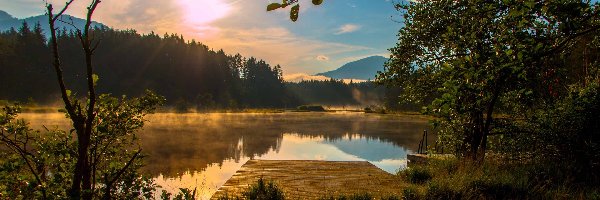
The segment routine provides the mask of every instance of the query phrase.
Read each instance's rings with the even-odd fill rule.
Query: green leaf
[[[92,75],[93,83],[94,86],[97,85],[98,79],[99,81],[99,76],[96,74],[94,74]]]
[[[531,1],[533,0],[529,1],[525,1],[524,4],[525,4],[527,8],[531,9],[534,8],[535,4],[535,1]]]
[[[315,5],[319,5],[323,3],[323,0],[312,0],[312,3]]]
[[[300,6],[298,3],[297,5],[293,6],[290,13],[290,19],[294,22],[296,22],[298,18],[299,14]]]
[[[278,3],[272,3],[267,6],[267,11],[271,11],[282,7],[282,5]]]
[[[512,55],[513,51],[512,49],[508,49],[507,51],[506,49],[506,54],[508,55]]]
[[[66,94],[68,97],[71,96],[72,92],[71,90],[66,90]]]

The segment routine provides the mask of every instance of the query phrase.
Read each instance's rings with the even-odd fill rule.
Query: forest
[[[399,2],[394,5],[404,24],[398,31],[396,44],[389,49],[391,56],[374,82],[346,83],[336,80],[287,83],[282,78],[282,67],[260,60],[213,50],[197,41],[186,42],[181,35],[139,34],[132,30],[123,31],[90,27],[92,14],[100,1],[92,0],[88,9],[87,25],[81,32],[51,31],[52,40],[45,38],[39,25],[30,28],[26,23],[19,29],[2,33],[0,39],[1,99],[50,103],[62,98],[71,130],[48,129],[39,131],[29,128],[27,122],[18,118],[20,105],[6,105],[0,113],[0,141],[6,151],[0,151],[0,194],[15,198],[128,199],[154,198],[158,188],[153,179],[142,174],[144,156],[136,134],[144,127],[145,117],[164,104],[186,109],[237,108],[278,108],[309,104],[372,104],[372,100],[388,108],[422,111],[422,116],[401,115],[410,121],[418,119],[430,123],[436,138],[435,143],[427,145],[427,128],[424,132],[417,155],[403,149],[403,156],[419,156],[425,160],[397,171],[395,179],[403,187],[387,199],[600,199],[600,3],[589,1],[526,0],[522,1],[452,0]],[[249,199],[284,199],[285,182],[265,184],[262,179],[242,195]],[[302,2],[293,0],[268,4],[267,12],[291,6],[290,21],[298,21]],[[366,121],[364,125],[378,125],[391,115],[341,112],[350,119],[373,115],[376,120]],[[196,189],[180,188],[181,192],[176,199],[195,199]],[[375,199],[367,193],[322,199]],[[393,135],[403,138],[410,133],[401,133],[404,123],[393,123]],[[255,121],[257,126],[269,128],[276,116],[270,116],[264,121]],[[342,128],[350,140],[354,137],[355,123]],[[284,145],[283,135],[297,130],[276,133],[275,146]],[[325,133],[328,126],[295,122]],[[52,5],[47,4],[51,30],[56,20]],[[239,128],[231,132],[252,137],[252,128]],[[192,143],[196,146],[219,144],[217,139],[210,139],[210,144]],[[322,117],[329,113],[315,113],[326,124],[334,124]],[[217,138],[219,126],[206,135]],[[300,147],[301,154],[315,149],[310,146]],[[241,145],[221,146],[235,152]],[[328,1],[312,0],[315,7]],[[173,136],[158,139],[160,144]],[[172,196],[163,192],[163,200]],[[292,113],[305,118],[306,113]],[[265,139],[261,138],[254,143],[263,143]],[[63,14],[69,3],[57,15]],[[60,88],[54,88],[57,78]]]
[[[180,35],[175,34],[160,36],[154,33],[140,34],[133,30],[116,30],[104,27],[97,27],[90,32],[101,41],[95,53],[97,68],[99,92],[117,95],[140,96],[147,88],[167,98],[167,104],[183,110],[192,109],[202,110],[213,109],[264,108],[292,108],[306,104],[322,104],[331,106],[346,105],[378,105],[384,102],[386,89],[371,82],[359,83],[346,83],[333,79],[326,81],[315,81],[309,80],[296,83],[283,81],[281,65],[272,66],[265,61],[251,57],[246,58],[239,54],[229,55],[222,50],[216,51],[201,43],[194,41],[187,41]],[[0,99],[41,104],[51,104],[56,103],[60,95],[51,65],[50,49],[46,35],[39,24],[33,25],[24,24],[17,30],[13,29],[0,34]],[[69,56],[63,58],[66,84],[72,85],[72,91],[81,91],[86,87],[85,80],[79,78],[85,74],[85,69],[79,67],[85,61],[76,32],[63,30],[57,32],[57,40],[61,43],[60,53]]]

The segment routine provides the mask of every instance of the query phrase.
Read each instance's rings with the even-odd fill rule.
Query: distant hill
[[[315,75],[320,75],[336,79],[353,79],[372,80],[376,77],[377,71],[383,71],[384,67],[384,63],[388,60],[386,57],[380,56],[373,56],[365,58],[359,60],[348,63],[339,68],[335,70],[317,74]]]
[[[49,27],[48,22],[47,24],[48,19],[46,15],[42,15],[34,16],[23,19],[19,19],[14,17],[8,13],[4,11],[0,10],[0,31],[5,31],[9,30],[13,27],[17,31],[22,25],[23,21],[27,22],[30,27],[34,27],[38,23],[39,23],[47,36],[49,36]],[[63,22],[71,23],[81,30],[85,24],[85,20],[80,18],[75,17],[68,15],[64,15],[61,20],[65,22],[58,21],[56,26],[59,30],[66,29],[67,31],[74,30],[74,29],[71,25]],[[93,22],[91,27],[106,27],[105,25],[97,22]]]

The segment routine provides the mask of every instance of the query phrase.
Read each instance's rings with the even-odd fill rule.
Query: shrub
[[[76,163],[78,141],[74,139],[72,132],[60,130],[46,130],[42,132],[30,129],[25,121],[17,118],[20,111],[20,106],[6,106],[0,110],[0,157],[0,184],[0,199],[46,199],[50,197],[60,199],[67,199]],[[93,198],[98,199],[132,199],[151,198],[156,188],[152,178],[143,176],[139,170],[142,166],[141,149],[134,149],[138,142],[136,132],[144,126],[144,115],[153,112],[165,99],[151,92],[142,97],[129,99],[125,97],[117,98],[106,95],[100,95],[97,99],[95,110],[97,120],[94,120],[90,141],[90,146],[88,150],[93,158],[93,177],[90,181],[97,186],[87,193]]]
[[[419,184],[424,183],[428,181],[432,178],[432,176],[428,168],[419,166],[409,168],[401,172],[401,175],[404,177],[411,183]]]
[[[436,182],[434,181],[435,182],[430,182],[427,187],[427,191],[425,195],[425,199],[443,199],[447,200],[454,199],[462,199],[462,194],[458,191],[454,190],[450,188],[449,184]]]
[[[266,182],[262,177],[261,177],[258,181],[247,189],[243,194],[244,197],[249,200],[281,200],[285,199],[283,191],[274,183],[271,181]]]
[[[367,193],[356,193],[358,194],[353,194],[349,196],[344,195],[336,196],[338,197],[330,196],[319,199],[321,200],[373,200],[375,199],[371,194]],[[399,200],[399,198],[395,196],[389,196],[380,198],[382,200]]]
[[[404,189],[403,190],[403,196],[402,198],[406,200],[416,200],[421,199],[421,198],[416,188],[414,187],[408,187]]]
[[[386,114],[386,111],[384,107],[373,105],[370,106],[364,108],[364,110],[365,113],[373,113]]]
[[[521,133],[516,138],[518,146],[527,147],[523,150],[528,152],[535,164],[541,166],[554,166],[551,168],[545,167],[541,170],[537,179],[542,180],[547,178],[552,179],[554,183],[561,183],[570,179],[576,183],[582,183],[588,185],[595,185],[600,184],[600,138],[600,106],[600,84],[592,83],[584,87],[571,87],[568,96],[554,103],[546,105],[547,109],[540,109],[521,126]]]
[[[301,105],[303,106],[299,106],[298,105],[297,110],[302,111],[307,111],[322,112],[327,111],[320,105]]]
[[[480,198],[482,197],[486,199],[514,199],[523,198],[527,196],[527,190],[523,188],[518,187],[513,183],[506,183],[496,180],[476,180],[471,182],[470,182],[466,189],[468,189],[466,193],[471,195],[475,198]]]

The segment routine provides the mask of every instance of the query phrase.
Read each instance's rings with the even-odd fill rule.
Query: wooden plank
[[[243,192],[252,184],[254,184],[261,177],[266,180],[270,180],[276,183],[284,192],[286,199],[316,199],[331,196],[348,195],[364,193],[369,193],[376,198],[394,196],[400,197],[402,190],[405,186],[399,181],[397,176],[388,173],[365,161],[345,161],[341,162],[331,161],[309,161],[287,160],[251,160],[246,163],[213,195],[211,199],[215,199],[226,194],[230,197],[235,196],[241,197]]]

